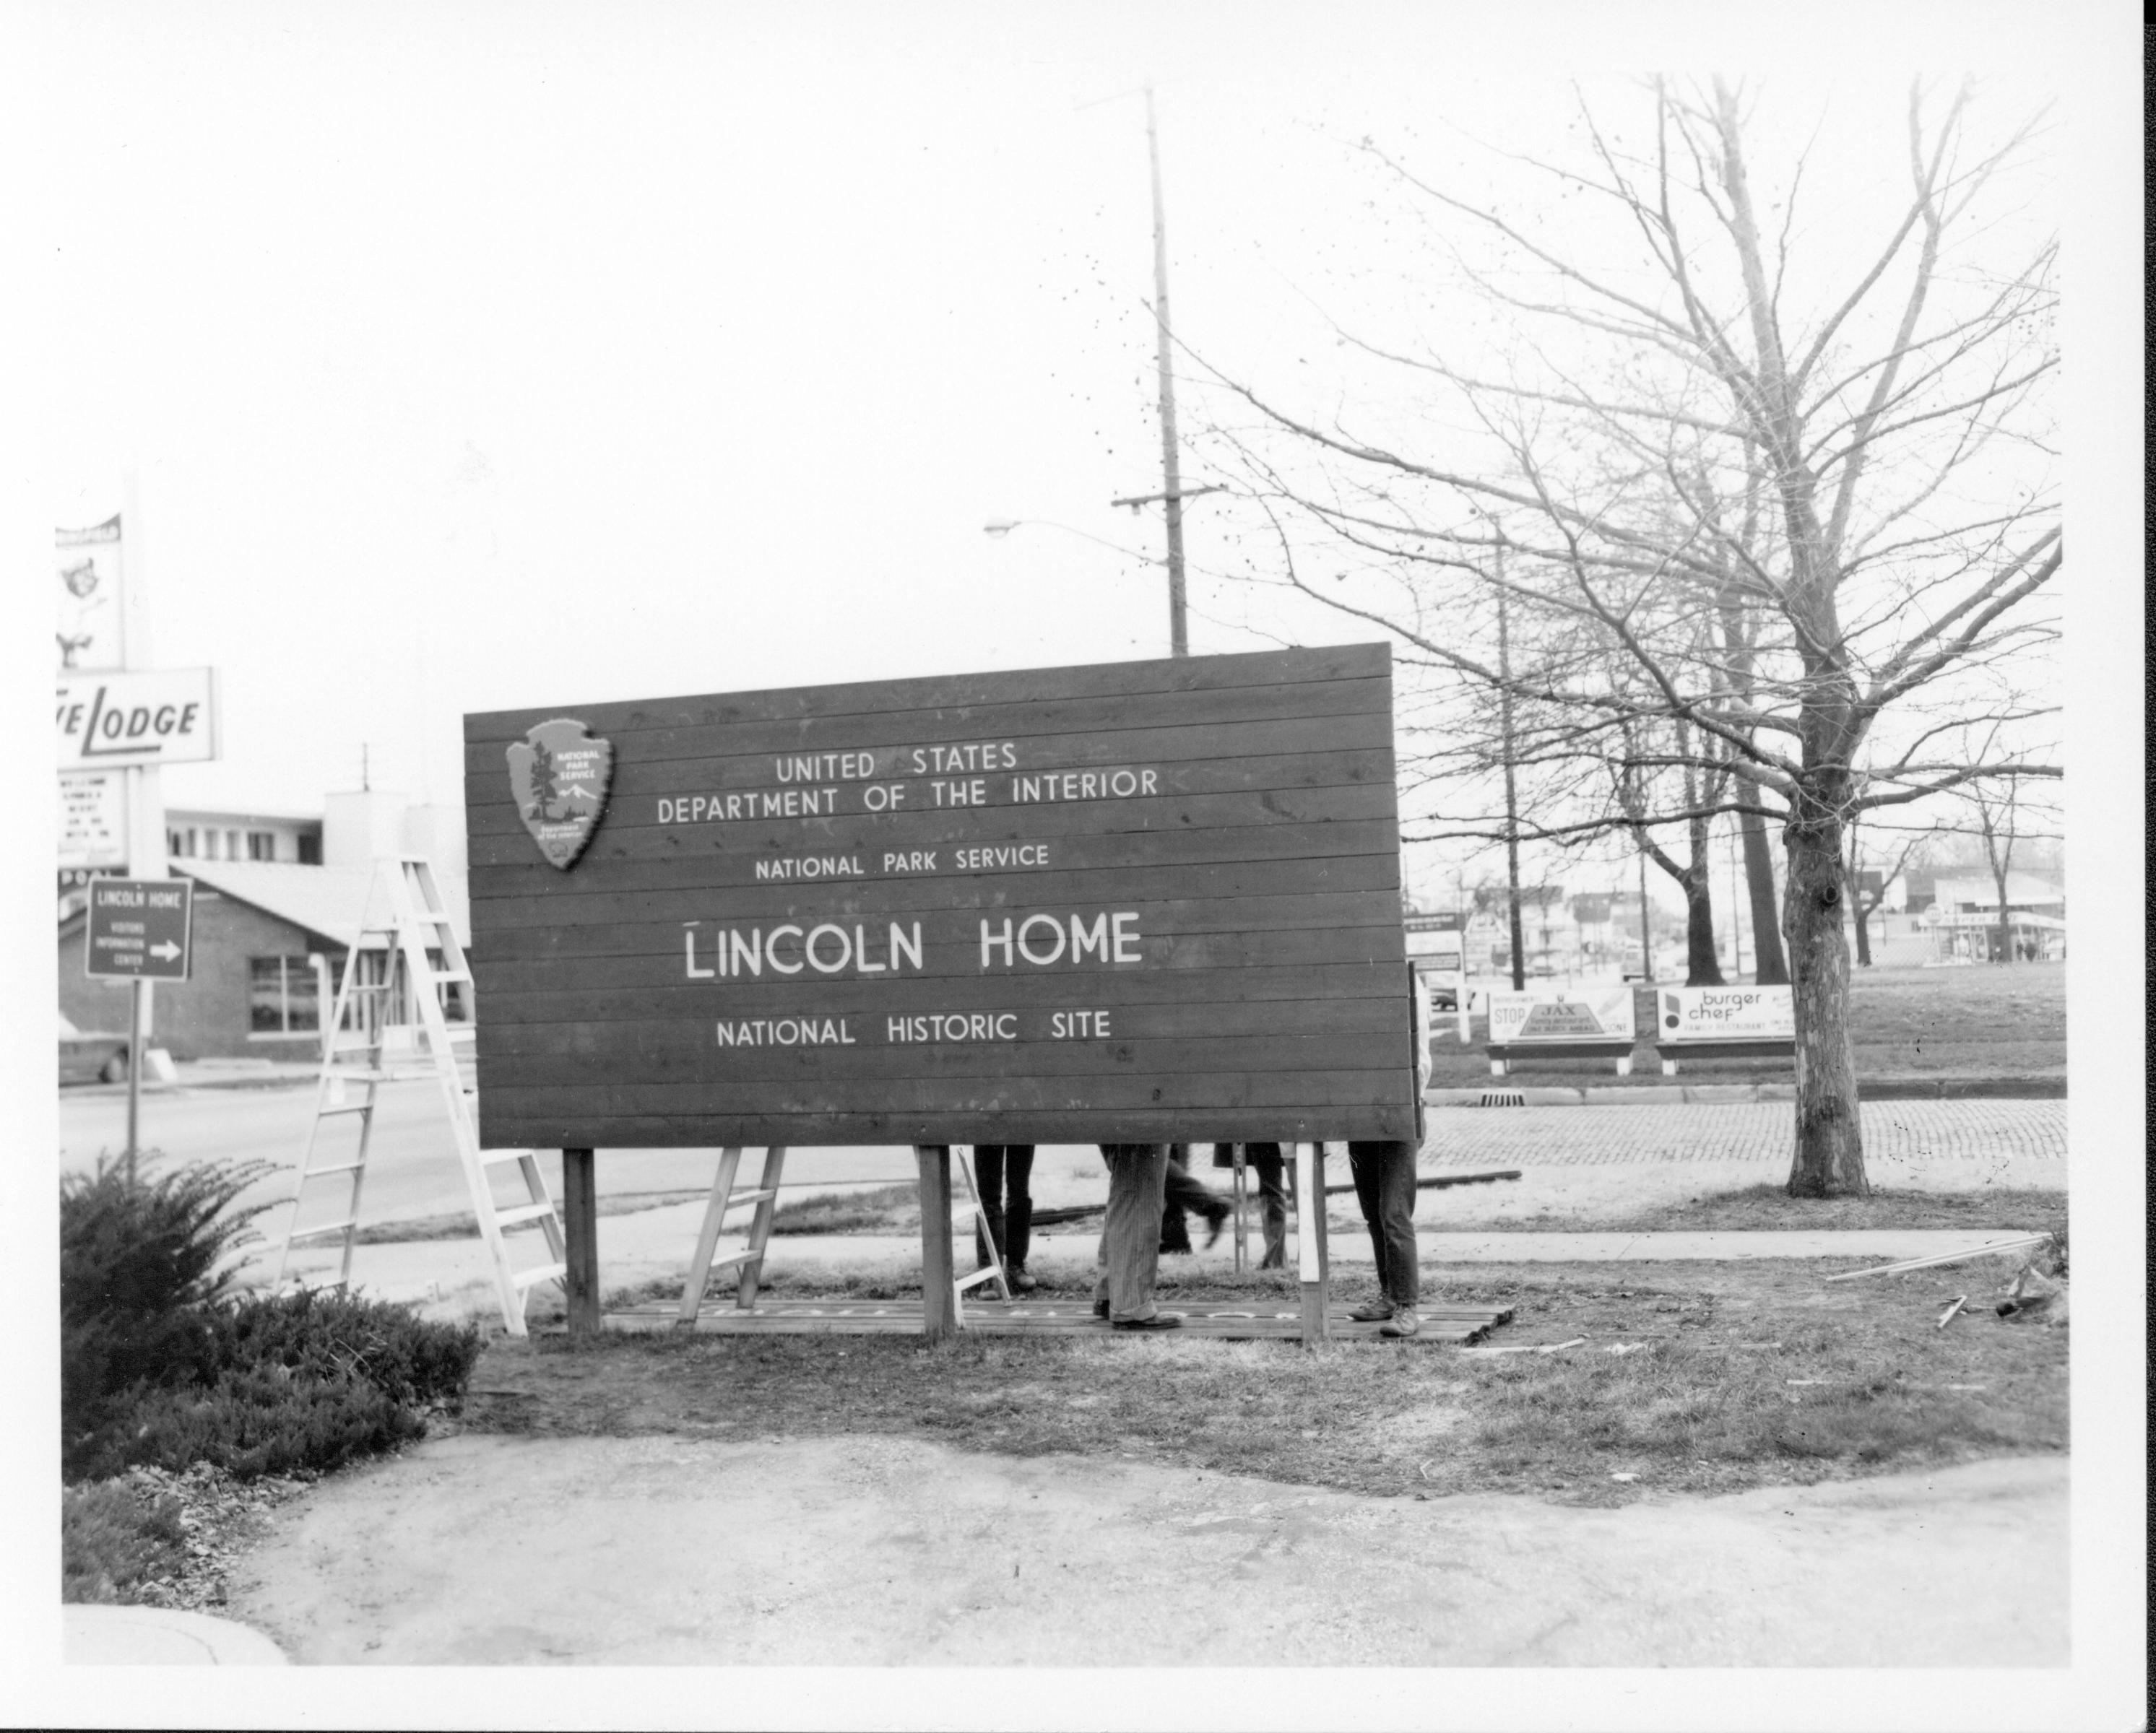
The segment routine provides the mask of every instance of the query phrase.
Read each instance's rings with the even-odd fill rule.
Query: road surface
[[[141,1146],[177,1161],[224,1159],[262,1161],[274,1170],[243,1197],[243,1202],[290,1200],[313,1113],[315,1090],[304,1088],[204,1088],[149,1091],[141,1098]],[[424,1079],[381,1085],[359,1218],[365,1225],[465,1213],[470,1207],[437,1084]],[[710,1186],[717,1150],[623,1150],[601,1151],[596,1166],[601,1196],[699,1191]],[[100,1161],[116,1160],[126,1146],[126,1091],[63,1091],[59,1098],[60,1172],[90,1172]],[[835,1147],[793,1151],[787,1160],[787,1189],[856,1181],[910,1182],[916,1173],[910,1149]],[[357,1149],[357,1115],[326,1120],[316,1164],[325,1165]],[[325,1179],[309,1189],[307,1223],[333,1218],[328,1206],[342,1197],[337,1182]],[[544,1151],[542,1164],[558,1198],[560,1184],[558,1151]],[[285,1217],[275,1211],[261,1223],[266,1232],[282,1232]]]

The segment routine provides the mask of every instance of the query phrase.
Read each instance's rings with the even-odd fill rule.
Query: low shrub
[[[89,1471],[80,1454],[87,1443],[110,1430],[145,1392],[201,1377],[214,1363],[209,1310],[228,1290],[234,1268],[229,1256],[253,1239],[250,1223],[268,1205],[234,1209],[237,1197],[269,1171],[264,1164],[197,1163],[147,1178],[131,1178],[121,1166],[62,1179],[59,1203],[64,1466],[71,1479]]]
[[[186,1532],[181,1520],[182,1501],[168,1495],[141,1499],[125,1480],[113,1479],[63,1489],[63,1601],[69,1602],[110,1602],[134,1601],[143,1585],[177,1578],[186,1565]]]
[[[339,1292],[300,1292],[280,1297],[254,1299],[213,1314],[216,1361],[224,1367],[278,1366],[295,1379],[332,1382],[342,1378],[362,1381],[394,1402],[419,1407],[450,1402],[460,1394],[481,1349],[480,1332],[474,1324],[457,1326],[421,1320],[407,1306],[351,1297]]]
[[[295,1375],[275,1361],[222,1368],[209,1386],[151,1392],[135,1411],[133,1434],[115,1443],[116,1460],[172,1468],[206,1462],[241,1478],[336,1469],[354,1459],[424,1436],[422,1416],[361,1378]]]
[[[424,1322],[407,1307],[331,1294],[231,1299],[232,1254],[252,1238],[249,1224],[265,1206],[234,1207],[265,1170],[259,1164],[209,1163],[132,1181],[119,1168],[62,1182],[63,1471],[69,1481],[101,1479],[141,1464],[177,1470],[203,1461],[244,1477],[331,1468],[423,1433],[422,1410],[457,1400],[480,1349],[477,1328]]]
[[[76,1443],[69,1469],[77,1474],[108,1475],[139,1463],[177,1470],[204,1461],[241,1478],[330,1469],[424,1434],[424,1411],[457,1401],[482,1346],[478,1329],[421,1320],[408,1307],[344,1296],[301,1293],[202,1309],[196,1322],[203,1340],[202,1367],[187,1380],[134,1390],[121,1420]]]

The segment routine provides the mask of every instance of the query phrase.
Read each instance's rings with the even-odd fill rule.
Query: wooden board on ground
[[[699,1334],[735,1335],[807,1334],[890,1334],[919,1336],[924,1330],[923,1305],[919,1297],[885,1300],[803,1299],[778,1300],[764,1295],[747,1313],[720,1305],[704,1310],[693,1329]],[[1240,1300],[1163,1300],[1160,1310],[1183,1315],[1186,1323],[1176,1335],[1219,1340],[1270,1339],[1301,1341],[1304,1333],[1300,1301],[1293,1296]],[[966,1300],[960,1334],[1006,1336],[1116,1335],[1108,1323],[1093,1315],[1090,1299],[1035,1300],[1008,1302]],[[1421,1331],[1402,1345],[1473,1344],[1513,1317],[1510,1308],[1445,1305],[1419,1308]],[[624,1333],[675,1330],[678,1306],[659,1302],[608,1312],[603,1327]],[[1352,1321],[1346,1305],[1328,1310],[1327,1332],[1332,1341],[1394,1341],[1381,1336],[1379,1325]]]

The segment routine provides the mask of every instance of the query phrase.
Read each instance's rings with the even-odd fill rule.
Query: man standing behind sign
[[[1351,1178],[1373,1242],[1379,1289],[1376,1300],[1354,1309],[1349,1315],[1358,1321],[1382,1320],[1380,1335],[1406,1339],[1419,1334],[1419,1263],[1413,1217],[1417,1195],[1415,1174],[1416,1147],[1407,1141],[1350,1141]],[[1427,1085],[1433,1067],[1430,1047],[1430,1007],[1419,973],[1411,972],[1409,1018],[1419,1094]]]
[[[1168,1162],[1165,1144],[1102,1144],[1100,1148],[1109,1173],[1109,1194],[1099,1254],[1100,1270],[1092,1310],[1119,1330],[1152,1331],[1180,1327],[1180,1315],[1158,1313],[1154,1299]]]

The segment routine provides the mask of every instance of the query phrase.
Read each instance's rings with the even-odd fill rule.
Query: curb
[[[198,1613],[144,1606],[73,1603],[63,1606],[63,1652],[67,1665],[143,1665],[281,1666],[288,1664],[284,1654],[270,1638],[245,1625]]]
[[[1644,1084],[1637,1085],[1519,1085],[1508,1079],[1494,1079],[1487,1088],[1448,1088],[1425,1091],[1424,1106],[1446,1108],[1519,1105],[1532,1107],[1790,1103],[1796,1098],[1794,1083],[1732,1084]],[[1887,1078],[1858,1080],[1859,1101],[1988,1100],[2064,1100],[2068,1093],[2065,1077],[2011,1076],[1995,1078]]]

